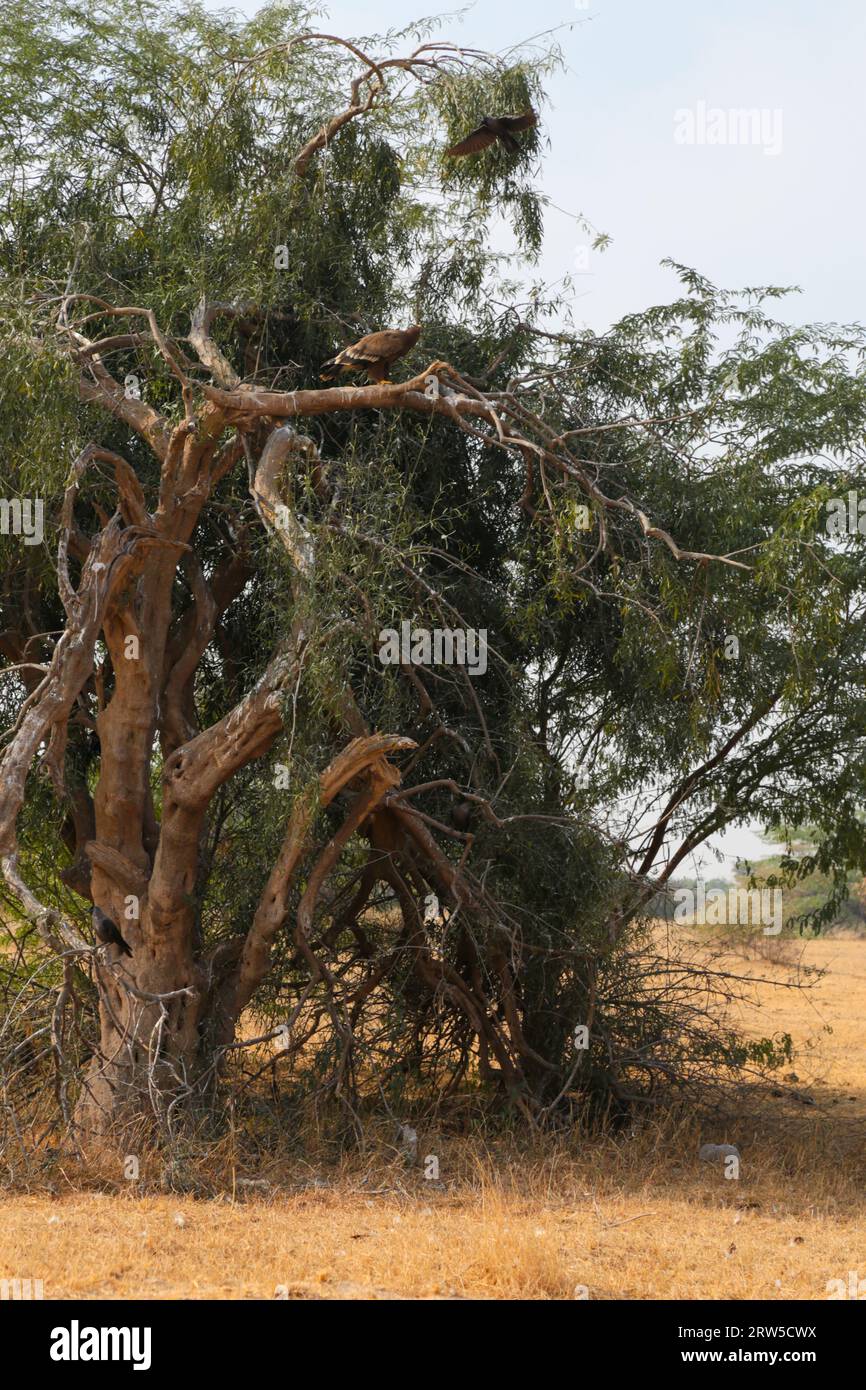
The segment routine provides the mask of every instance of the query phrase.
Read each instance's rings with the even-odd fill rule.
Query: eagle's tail
[[[510,132],[505,131],[499,136],[508,151],[513,154],[519,151],[520,147],[519,143]]]

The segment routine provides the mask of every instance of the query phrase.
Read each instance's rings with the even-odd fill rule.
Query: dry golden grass
[[[757,984],[758,1005],[741,1020],[756,1037],[787,1030],[797,1043],[796,1081],[781,1083],[787,1095],[722,1122],[679,1120],[615,1138],[542,1144],[522,1153],[503,1140],[487,1149],[476,1142],[421,1133],[419,1153],[438,1155],[441,1180],[431,1182],[384,1145],[346,1162],[340,1169],[288,1168],[270,1190],[241,1188],[216,1200],[139,1196],[121,1183],[116,1194],[65,1192],[58,1178],[56,1196],[9,1196],[0,1201],[0,1277],[42,1278],[48,1298],[573,1298],[583,1285],[592,1299],[827,1298],[826,1281],[866,1273],[864,1198],[866,1111],[866,941],[837,938],[804,943],[802,964],[827,971],[806,995]],[[737,1142],[742,1152],[742,1175],[735,1182],[696,1158],[704,1140]],[[783,982],[791,971],[778,963],[730,957],[740,971]]]

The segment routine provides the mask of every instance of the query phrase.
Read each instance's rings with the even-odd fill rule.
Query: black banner
[[[496,1349],[511,1349],[502,1369],[513,1372],[513,1347],[518,1336],[523,1355],[533,1360],[544,1347],[546,1355],[573,1360],[574,1378],[584,1378],[590,1363],[603,1365],[608,1373],[673,1372],[698,1381],[710,1367],[761,1367],[774,1374],[804,1367],[825,1377],[855,1362],[862,1347],[863,1325],[855,1310],[826,1302],[745,1301],[707,1304],[663,1302],[485,1302],[466,1300],[407,1302],[397,1308],[387,1299],[388,1323],[378,1324],[385,1308],[369,1306],[377,1300],[275,1299],[271,1301],[213,1302],[206,1301],[86,1303],[15,1300],[0,1302],[0,1320],[8,1346],[27,1347],[28,1370],[61,1381],[72,1375],[90,1378],[100,1372],[161,1375],[183,1373],[280,1374],[320,1351],[330,1379],[344,1367],[357,1375],[360,1360],[369,1355],[373,1366],[391,1362],[394,1375],[435,1376],[436,1354],[427,1352],[416,1367],[400,1333],[421,1318],[420,1335],[457,1333],[463,1352],[474,1343],[488,1373],[496,1370]],[[362,1333],[377,1328],[376,1344],[333,1335],[350,1323]],[[301,1345],[294,1339],[322,1328],[328,1341]],[[494,1341],[484,1335],[493,1323],[498,1331]]]

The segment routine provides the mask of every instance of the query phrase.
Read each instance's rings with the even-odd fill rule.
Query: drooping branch
[[[318,786],[306,790],[296,798],[281,848],[262,893],[236,969],[223,988],[220,1013],[225,1040],[230,1040],[235,1022],[269,969],[271,944],[286,916],[289,896],[297,868],[306,848],[308,835],[316,815],[330,804],[341,790],[365,774],[370,774],[375,792],[368,811],[399,783],[399,776],[386,760],[389,755],[414,748],[414,741],[401,736],[374,734],[352,740],[332,761],[320,776]]]
[[[296,643],[290,643],[273,658],[250,692],[222,719],[176,750],[166,764],[163,777],[165,793],[175,804],[191,810],[203,808],[208,804],[218,787],[249,762],[266,752],[282,725],[282,694],[295,680],[305,641],[301,633]]]
[[[215,304],[209,304],[203,295],[192,316],[189,340],[200,359],[221,386],[230,390],[239,384],[240,378],[218,346],[210,335],[210,330],[213,319],[226,307]]]
[[[614,498],[605,494],[560,441],[558,450],[551,448],[551,429],[523,408],[514,411],[502,395],[484,396],[469,385],[450,364],[436,360],[423,372],[403,383],[278,392],[243,386],[231,392],[203,384],[201,390],[235,420],[253,420],[266,416],[284,420],[342,411],[407,409],[420,414],[444,416],[485,445],[518,454],[524,460],[531,454],[576,483],[601,510],[626,512],[636,518],[645,536],[662,541],[679,560],[720,563],[747,572],[751,567],[732,556],[683,550],[666,530],[652,523],[643,510],[627,497]],[[473,419],[489,426],[489,434],[470,423]],[[527,501],[525,492],[519,503],[525,508]],[[503,416],[509,419],[508,429],[503,426]]]
[[[291,454],[297,454],[308,459],[318,459],[318,451],[313,441],[301,435],[290,425],[285,425],[272,431],[261,454],[252,485],[252,494],[258,510],[269,527],[279,532],[281,542],[288,551],[299,576],[309,579],[313,573],[314,555],[312,539],[294,510],[284,503],[277,487],[277,481],[286,459]]]

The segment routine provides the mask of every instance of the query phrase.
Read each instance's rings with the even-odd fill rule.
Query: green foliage
[[[537,254],[540,249],[543,229],[541,204],[535,181],[541,144],[537,126],[521,134],[518,151],[510,153],[499,140],[479,154],[463,159],[443,160],[439,173],[446,191],[453,187],[470,190],[481,212],[494,207],[510,215],[525,252]],[[523,64],[503,69],[492,66],[469,74],[450,75],[433,85],[431,96],[446,126],[446,147],[458,141],[474,129],[484,115],[518,114],[540,103],[544,75],[553,65],[553,59],[531,65]]]

